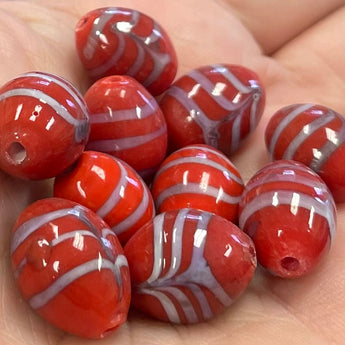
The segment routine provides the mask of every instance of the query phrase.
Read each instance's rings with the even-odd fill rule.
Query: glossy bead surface
[[[51,198],[38,201],[26,208],[19,217],[14,227],[11,245],[11,253],[15,279],[24,298],[35,311],[49,322],[65,331],[84,337],[93,338],[101,338],[108,334],[126,321],[130,300],[130,280],[127,260],[123,254],[123,250],[115,235],[99,217],[90,210],[71,201],[57,198]]]
[[[80,158],[72,170],[57,177],[54,184],[54,196],[72,200],[81,204],[91,209],[104,219],[118,237],[121,243],[125,243],[133,234],[137,230],[148,221],[154,217],[155,213],[152,196],[146,185],[135,171],[125,163],[118,159],[103,153],[90,151],[85,151]]]
[[[233,301],[244,291],[252,278],[256,267],[256,259],[254,246],[250,238],[234,224],[221,217],[208,212],[190,209],[182,209],[170,211],[160,214],[140,229],[127,243],[124,249],[130,269],[132,282],[132,302],[133,306],[158,319],[175,323],[191,324],[209,319],[231,305]]]
[[[132,78],[127,76],[110,76],[102,79],[94,83],[85,94],[85,100],[88,106],[90,114],[91,129],[89,141],[87,145],[87,149],[109,153],[125,161],[144,177],[152,175],[157,169],[159,165],[165,157],[167,146],[167,132],[165,119],[156,101],[142,85]]]
[[[39,72],[28,72],[10,81],[0,88],[0,168],[10,174],[25,179],[41,179],[53,177],[65,170],[78,158],[84,149],[89,133],[89,119],[85,103],[79,92],[66,80],[55,75]]]
[[[164,29],[154,20],[148,16],[136,10],[118,7],[110,7],[93,10],[84,15],[79,21],[75,30],[77,50],[81,61],[91,79],[98,79],[105,76],[123,74],[132,76],[142,84],[154,95],[158,95],[168,88],[176,75],[177,67],[177,59],[175,51],[170,39]]]
[[[295,104],[283,108],[277,111],[271,118],[267,126],[265,134],[266,145],[271,155],[272,159],[292,159],[303,163],[319,174],[329,187],[334,197],[336,202],[345,202],[345,166],[343,163],[345,159],[345,120],[340,114],[324,106],[312,104]]]
[[[160,103],[162,109],[167,121],[168,128],[169,142],[174,150],[190,144],[206,144],[214,147],[229,155],[237,150],[244,139],[254,130],[260,119],[263,111],[265,100],[264,88],[256,74],[243,66],[221,64],[205,66],[191,71],[174,82],[165,94]]]
[[[219,151],[211,147],[204,145],[191,145],[178,150],[170,155],[165,159],[157,172],[152,185],[152,193],[158,212],[188,207],[195,208],[215,213],[231,221],[236,222],[238,217],[238,205],[244,186],[242,179],[237,169],[227,157]]]
[[[239,227],[250,235],[254,241],[257,252],[258,262],[274,274],[286,278],[295,278],[309,273],[319,262],[328,250],[336,228],[336,211],[333,198],[326,185],[319,176],[306,166],[297,162],[286,160],[278,160],[266,166],[254,175],[247,184],[240,203],[239,218]]]

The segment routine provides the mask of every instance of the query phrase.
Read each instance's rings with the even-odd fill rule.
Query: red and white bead
[[[131,77],[127,76],[109,76],[95,82],[88,90],[85,95],[85,99],[90,113],[91,130],[87,149],[108,153],[117,157],[123,160],[129,164],[145,178],[153,175],[162,161],[165,157],[167,148],[167,131],[165,118],[158,104],[155,99],[144,87]]]
[[[266,145],[271,155],[272,159],[292,159],[303,163],[319,174],[329,187],[336,202],[345,202],[345,166],[343,163],[345,159],[345,120],[341,115],[333,110],[321,105],[309,104],[294,104],[283,108],[277,111],[271,118],[267,126],[265,134]]]
[[[325,183],[317,174],[303,164],[287,160],[278,160],[266,166],[255,174],[246,185],[240,204],[239,215],[239,227],[251,236],[255,244],[259,263],[274,274],[286,278],[295,278],[309,273],[319,262],[329,248],[336,228],[336,210],[333,198]]]
[[[121,243],[125,243],[140,227],[155,216],[155,211],[152,196],[147,186],[136,172],[124,162],[116,158],[103,153],[90,151],[85,151],[71,171],[57,177],[54,184],[54,196],[71,200],[81,204],[91,209],[104,219],[118,237]]]
[[[250,238],[234,224],[219,216],[208,212],[190,209],[183,209],[170,211],[160,214],[141,228],[127,243],[124,249],[129,265],[132,282],[132,305],[154,318],[175,323],[191,324],[207,320],[218,314],[231,305],[233,301],[243,292],[251,280],[256,267],[255,248]]]
[[[177,67],[177,59],[175,50],[165,30],[154,20],[148,16],[136,10],[118,7],[110,7],[93,10],[87,13],[79,20],[75,30],[77,50],[81,61],[91,79],[98,79],[105,76],[123,74],[130,75],[143,85],[154,95],[158,95],[168,88],[176,75]]]
[[[169,210],[184,208],[195,208],[215,213],[231,221],[236,222],[238,217],[238,205],[244,186],[242,179],[237,169],[232,163],[224,154],[212,147],[205,145],[191,145],[178,150],[170,155],[165,159],[157,172],[152,185],[152,194],[158,212],[163,212]]]
[[[41,72],[28,72],[10,81],[0,88],[0,168],[10,174],[24,179],[41,179],[53,177],[65,170],[78,158],[83,151],[89,135],[89,118],[85,103],[81,95],[70,82],[58,76]]]
[[[39,200],[24,210],[14,226],[11,244],[11,254],[14,273],[18,286],[24,298],[37,313],[52,324],[67,332],[87,338],[101,338],[110,333],[126,321],[130,300],[130,279],[128,265],[121,246],[116,236],[99,217],[90,210],[71,201],[57,198]]]
[[[169,143],[174,150],[190,144],[206,144],[214,147],[229,155],[236,151],[240,146],[243,140],[255,129],[262,115],[265,102],[265,95],[263,86],[255,73],[244,67],[236,65],[219,64],[200,67],[191,71],[174,82],[165,94],[160,103],[168,125]]]

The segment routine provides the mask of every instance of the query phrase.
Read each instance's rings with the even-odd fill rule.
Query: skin
[[[345,0],[293,0],[287,1],[265,0],[190,0],[179,1],[161,0],[159,5],[153,0],[116,1],[116,5],[138,9],[156,18],[169,33],[175,45],[180,62],[178,75],[204,64],[222,62],[245,65],[257,72],[267,89],[267,104],[264,115],[257,129],[237,154],[231,157],[246,182],[256,170],[269,162],[264,144],[263,135],[268,118],[282,106],[299,102],[313,102],[325,105],[345,115],[345,42],[343,35],[345,28]],[[173,326],[150,320],[134,312],[130,313],[128,322],[109,338],[99,341],[79,339],[57,330],[40,319],[21,299],[11,275],[9,253],[10,232],[15,219],[27,204],[36,199],[51,195],[50,182],[22,182],[0,172],[0,344],[23,345],[132,344],[151,345],[160,344],[173,345],[278,344],[343,344],[345,324],[345,299],[341,297],[345,288],[345,251],[343,247],[345,240],[345,206],[338,204],[338,230],[331,251],[311,275],[297,280],[285,281],[271,276],[259,269],[249,288],[227,312],[207,323],[191,326]],[[0,82],[4,83],[24,71],[39,70],[58,74],[70,80],[84,92],[86,87],[85,78],[74,49],[74,26],[79,17],[93,8],[114,5],[114,1],[68,0],[52,1],[0,1]]]

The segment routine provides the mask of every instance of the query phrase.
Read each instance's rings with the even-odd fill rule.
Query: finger
[[[287,1],[265,0],[246,0],[242,1],[234,0],[224,0],[224,3],[228,5],[238,16],[244,24],[251,32],[261,47],[264,53],[269,55],[276,51],[289,41],[298,36],[308,28],[340,7],[344,5],[344,0],[338,0],[319,1],[311,0],[293,0]]]
[[[300,89],[302,98],[306,101],[315,101],[328,106],[345,114],[345,71],[343,67],[343,63],[345,58],[345,43],[343,37],[343,33],[345,29],[345,7],[343,7],[313,27],[308,30],[302,35],[279,51],[275,56],[276,60],[288,70],[290,71],[293,78],[293,85],[289,86]]]

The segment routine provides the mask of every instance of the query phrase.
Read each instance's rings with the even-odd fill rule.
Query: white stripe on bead
[[[32,218],[20,225],[15,232],[12,239],[11,246],[11,254],[24,242],[26,238],[30,236],[33,233],[39,228],[45,224],[50,222],[58,218],[63,217],[70,214],[71,208],[61,209],[49,212]]]
[[[116,12],[117,9],[113,10],[109,8],[100,13],[102,14],[94,20],[93,25],[88,36],[87,41],[84,47],[83,52],[84,57],[88,60],[91,60],[94,56],[96,50],[100,42],[106,43],[104,41],[106,38],[101,34],[104,28],[111,19]]]
[[[326,129],[327,140],[325,144],[319,149],[315,149],[314,156],[309,166],[313,170],[317,172],[319,171],[329,158],[338,148],[345,140],[345,121],[342,121],[341,127],[337,131],[331,130],[333,129],[328,129],[328,134]]]
[[[269,147],[269,151],[272,157],[274,156],[274,153],[277,142],[278,141],[281,134],[287,125],[302,113],[307,110],[313,107],[315,105],[313,104],[304,104],[300,105],[289,113],[283,119],[275,129],[270,142]]]
[[[173,303],[164,292],[173,294],[180,304],[186,315],[187,319],[192,321],[196,319],[195,310],[192,312],[190,308],[186,306],[187,301],[186,298],[176,291],[176,286],[183,286],[189,289],[197,298],[205,318],[212,317],[212,312],[206,296],[199,286],[200,285],[210,290],[215,297],[225,306],[229,306],[233,301],[216,279],[204,257],[204,247],[206,242],[207,228],[209,222],[213,214],[204,212],[203,215],[196,216],[198,220],[194,234],[193,249],[190,265],[185,271],[177,275],[183,254],[182,249],[182,241],[185,221],[189,211],[188,209],[181,209],[178,213],[175,220],[173,231],[173,236],[169,242],[171,246],[172,255],[169,269],[167,275],[161,276],[163,268],[164,236],[164,213],[156,217],[154,221],[154,232],[153,237],[154,249],[153,258],[154,256],[153,269],[151,275],[146,282],[142,283],[138,288],[140,293],[147,293],[154,296],[159,300],[167,315],[170,321],[180,324],[180,319]],[[168,286],[172,288],[164,288]]]
[[[218,146],[219,133],[218,130],[219,125],[219,121],[211,120],[203,111],[191,96],[190,98],[187,93],[182,89],[174,85],[169,88],[168,95],[176,99],[186,110],[190,114],[189,117],[193,119],[199,126],[202,130],[203,134],[204,142],[209,145],[217,148]]]
[[[178,324],[182,322],[181,321],[175,306],[174,305],[170,298],[164,293],[151,288],[141,288],[140,290],[140,294],[145,294],[153,296],[159,301],[163,308],[170,322]]]
[[[266,207],[271,207],[284,205],[285,206],[290,206],[291,213],[294,213],[300,207],[311,211],[311,218],[313,214],[317,214],[324,218],[327,221],[330,233],[331,240],[333,239],[335,230],[335,215],[333,212],[334,208],[328,205],[333,202],[331,199],[324,201],[308,195],[287,190],[281,190],[279,191],[273,191],[263,192],[247,203],[246,204],[241,213],[239,219],[239,226],[243,229],[248,219],[258,211]]]
[[[150,142],[158,138],[166,133],[166,126],[165,124],[159,128],[154,132],[136,136],[122,138],[116,139],[102,140],[98,140],[92,141],[87,144],[87,150],[93,150],[103,152],[115,152],[123,150],[132,149],[139,146]]]
[[[219,73],[231,84],[240,92],[245,94],[249,94],[254,90],[250,87],[245,85],[230,71],[228,67],[217,64],[213,64],[212,67]]]
[[[52,82],[57,85],[64,89],[72,98],[74,100],[75,100],[87,118],[89,117],[88,111],[86,105],[86,104],[79,91],[71,82],[59,76],[55,76],[55,75],[36,72],[29,72],[18,76],[21,77],[31,77],[46,80],[50,82]]]
[[[323,116],[318,117],[311,122],[304,126],[300,132],[294,137],[286,149],[283,155],[283,159],[293,159],[297,149],[298,149],[307,138],[316,131],[332,121],[336,118],[333,111],[329,111]]]
[[[148,190],[143,185],[143,194],[142,198],[140,202],[135,209],[130,215],[112,228],[114,232],[118,235],[124,232],[128,229],[135,225],[144,215],[146,211],[149,204],[150,199],[149,198]]]
[[[18,88],[16,89],[12,89],[1,93],[0,97],[0,101],[13,97],[18,96],[25,96],[33,98],[44,104],[48,104],[55,112],[58,115],[62,118],[68,123],[76,128],[75,133],[75,139],[79,142],[83,140],[85,135],[84,131],[79,132],[77,129],[80,127],[84,127],[88,120],[86,119],[77,119],[73,117],[63,105],[53,98],[47,94],[42,91],[36,89],[22,88]]]
[[[161,286],[155,288],[155,291],[158,291],[172,295],[178,302],[184,313],[189,324],[190,323],[197,323],[198,321],[198,317],[196,313],[193,305],[189,298],[188,298],[184,292],[177,287],[173,286]]]
[[[114,189],[111,192],[108,198],[103,204],[96,212],[101,218],[105,218],[114,208],[120,201],[124,197],[126,188],[127,188],[128,182],[128,174],[126,169],[122,163],[121,165],[121,162],[114,160],[117,164],[120,170],[120,175],[119,180],[116,185]]]
[[[150,55],[153,61],[153,66],[152,70],[145,80],[141,83],[146,87],[150,86],[161,74],[170,61],[170,55],[166,53],[159,53],[150,48],[150,44],[154,44],[161,38],[160,29],[154,21],[154,27],[150,34],[150,35],[143,37],[136,34],[133,30],[138,24],[141,15],[140,12],[132,10],[133,11],[125,11],[126,14],[130,14],[131,18],[129,22],[126,22],[126,28],[122,27],[121,23],[116,22],[111,28],[111,32],[117,36],[118,42],[117,49],[114,55],[104,63],[99,66],[89,70],[89,74],[94,77],[103,75],[116,64],[123,55],[126,49],[126,43],[124,37],[125,34],[131,34],[131,38],[136,44],[138,52],[136,59],[127,72],[128,75],[135,76],[141,68],[145,61],[146,54]],[[107,8],[95,21],[92,29],[88,37],[87,42],[84,48],[84,56],[89,60],[93,58],[96,48],[100,41],[107,39],[103,36],[102,32],[105,26],[111,19],[112,15],[124,11],[123,9],[119,8]]]
[[[115,273],[115,268],[116,264],[110,261],[99,256],[99,258],[91,260],[74,268],[67,272],[62,275],[57,279],[46,289],[30,298],[29,303],[33,309],[38,309],[44,307],[46,304],[64,289],[73,282],[79,278],[91,272],[95,271],[99,271],[105,269],[109,269]],[[117,283],[122,287],[122,281]],[[117,265],[125,263],[120,261]],[[115,276],[118,278],[118,275]]]
[[[158,109],[158,105],[154,98],[148,99],[144,96],[141,92],[137,91],[140,95],[140,97],[144,99],[146,103],[144,105],[129,109],[114,110],[110,109],[108,112],[102,113],[92,114],[90,118],[90,124],[107,123],[113,123],[123,121],[135,120],[139,120],[144,119],[154,114]]]
[[[97,67],[88,70],[88,74],[92,77],[97,78],[104,75],[110,69],[114,66],[123,55],[125,52],[126,47],[126,43],[123,35],[117,35],[118,42],[116,51],[115,52],[111,57],[111,58]]]
[[[201,186],[200,183],[196,183],[188,182],[187,184],[179,183],[165,189],[157,196],[156,201],[156,205],[158,209],[163,203],[166,199],[173,195],[194,194],[204,195],[212,197],[218,202],[222,201],[229,204],[238,204],[241,196],[232,196],[227,193],[221,188],[217,188],[210,185]]]
[[[171,161],[164,164],[158,171],[156,175],[156,178],[169,168],[174,167],[181,164],[199,164],[205,166],[211,167],[221,172],[229,179],[236,181],[238,184],[243,185],[243,183],[242,179],[229,170],[225,168],[222,164],[216,162],[210,159],[207,159],[203,157],[183,157],[181,158],[175,159]],[[231,165],[230,163],[228,162]]]

